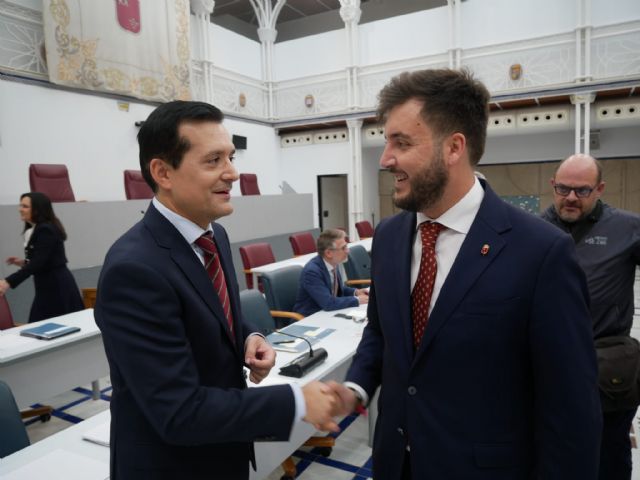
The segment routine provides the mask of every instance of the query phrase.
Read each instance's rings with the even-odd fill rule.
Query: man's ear
[[[602,180],[598,186],[596,186],[595,191],[597,195],[598,199],[603,194],[605,187],[605,182],[603,181]]]
[[[466,138],[462,133],[456,132],[445,139],[443,143],[443,154],[445,163],[449,166],[457,165],[464,157],[468,157],[466,147]]]
[[[168,190],[171,188],[171,183],[170,172],[174,169],[163,160],[159,158],[153,158],[150,162],[149,167],[151,175],[157,185],[159,189]]]

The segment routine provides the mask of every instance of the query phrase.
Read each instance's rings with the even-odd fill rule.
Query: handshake
[[[357,406],[358,400],[353,391],[343,385],[333,381],[325,383],[314,381],[304,386],[302,389],[304,395],[306,407],[306,414],[303,420],[313,425],[318,430],[336,432],[340,430],[334,419],[337,416],[342,416],[351,413]]]

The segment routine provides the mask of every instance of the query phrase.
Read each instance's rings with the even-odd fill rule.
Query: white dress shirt
[[[191,247],[196,255],[204,266],[204,252],[194,242],[207,231],[210,231],[213,235],[213,228],[210,224],[208,230],[203,230],[201,227],[184,217],[171,210],[165,206],[155,197],[151,200],[154,206],[179,232]],[[294,395],[296,412],[294,417],[296,421],[301,420],[306,416],[306,406],[304,396],[301,388],[297,383],[290,384]],[[248,336],[257,335],[262,336],[259,332],[254,332]],[[246,340],[245,342],[245,350],[246,348]]]

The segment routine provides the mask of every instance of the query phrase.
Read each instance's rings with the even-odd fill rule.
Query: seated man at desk
[[[299,288],[294,310],[306,317],[320,310],[330,311],[357,306],[368,302],[368,294],[366,290],[352,288],[344,285],[338,266],[348,260],[348,248],[345,231],[335,229],[327,229],[321,233],[317,241],[317,247],[318,255],[306,264],[301,274]]]

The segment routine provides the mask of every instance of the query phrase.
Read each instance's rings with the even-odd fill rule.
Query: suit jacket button
[[[408,394],[412,396],[417,394],[417,388],[414,386],[409,386],[408,389]]]
[[[399,428],[398,426],[397,431],[401,436],[404,436],[404,430],[400,427]]]

